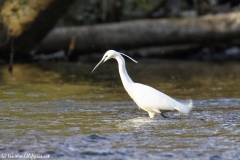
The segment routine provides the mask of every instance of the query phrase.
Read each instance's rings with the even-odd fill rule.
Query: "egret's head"
[[[115,50],[108,50],[104,55],[100,62],[96,65],[92,71],[92,72],[101,64],[112,58],[117,58],[115,57],[123,55],[127,57],[136,63],[138,62],[134,60],[130,57],[122,53],[114,51]]]
[[[115,58],[118,53],[119,55],[119,53],[113,50],[108,50],[104,55],[102,59],[103,61],[103,63],[112,58]]]

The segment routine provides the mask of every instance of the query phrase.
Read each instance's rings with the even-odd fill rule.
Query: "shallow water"
[[[106,63],[101,66],[91,75],[91,71],[96,64],[49,63],[27,64],[16,64],[12,75],[7,72],[6,66],[1,66],[0,77],[0,121],[1,125],[0,146],[0,156],[19,155],[27,153],[43,155],[49,155],[51,159],[240,159],[240,71],[240,64],[232,62],[221,64],[198,62],[155,60],[142,60],[136,65],[127,60],[127,70],[134,81],[150,85],[186,104],[192,98],[195,106],[189,115],[180,115],[176,112],[166,114],[171,118],[164,119],[159,114],[153,119],[148,118],[147,112],[140,110],[123,89],[118,73],[116,62],[112,61]]]

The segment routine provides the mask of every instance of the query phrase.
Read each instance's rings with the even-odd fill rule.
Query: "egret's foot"
[[[155,114],[154,112],[148,112],[150,118],[154,118]]]
[[[165,118],[171,118],[169,117],[165,116],[162,112],[161,115],[161,116]]]

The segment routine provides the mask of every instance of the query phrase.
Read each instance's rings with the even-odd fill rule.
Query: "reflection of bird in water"
[[[112,58],[116,59],[118,63],[119,73],[124,87],[130,96],[136,103],[140,108],[148,112],[150,118],[154,118],[155,114],[161,114],[165,119],[166,117],[163,113],[165,112],[172,111],[176,110],[184,114],[185,114],[189,113],[192,108],[192,102],[188,105],[183,104],[177,101],[163,93],[149,86],[142,84],[133,82],[126,71],[125,62],[124,58],[120,55],[123,55],[127,57],[136,63],[138,62],[134,60],[130,57],[122,53],[117,52],[113,50],[108,50],[104,55],[100,62],[96,65],[92,72],[101,64]]]

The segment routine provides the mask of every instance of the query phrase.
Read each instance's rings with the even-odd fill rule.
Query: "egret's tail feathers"
[[[188,105],[183,104],[179,102],[177,102],[179,103],[175,105],[175,109],[184,114],[188,114],[191,110],[193,107],[193,103],[191,99],[190,102]]]

